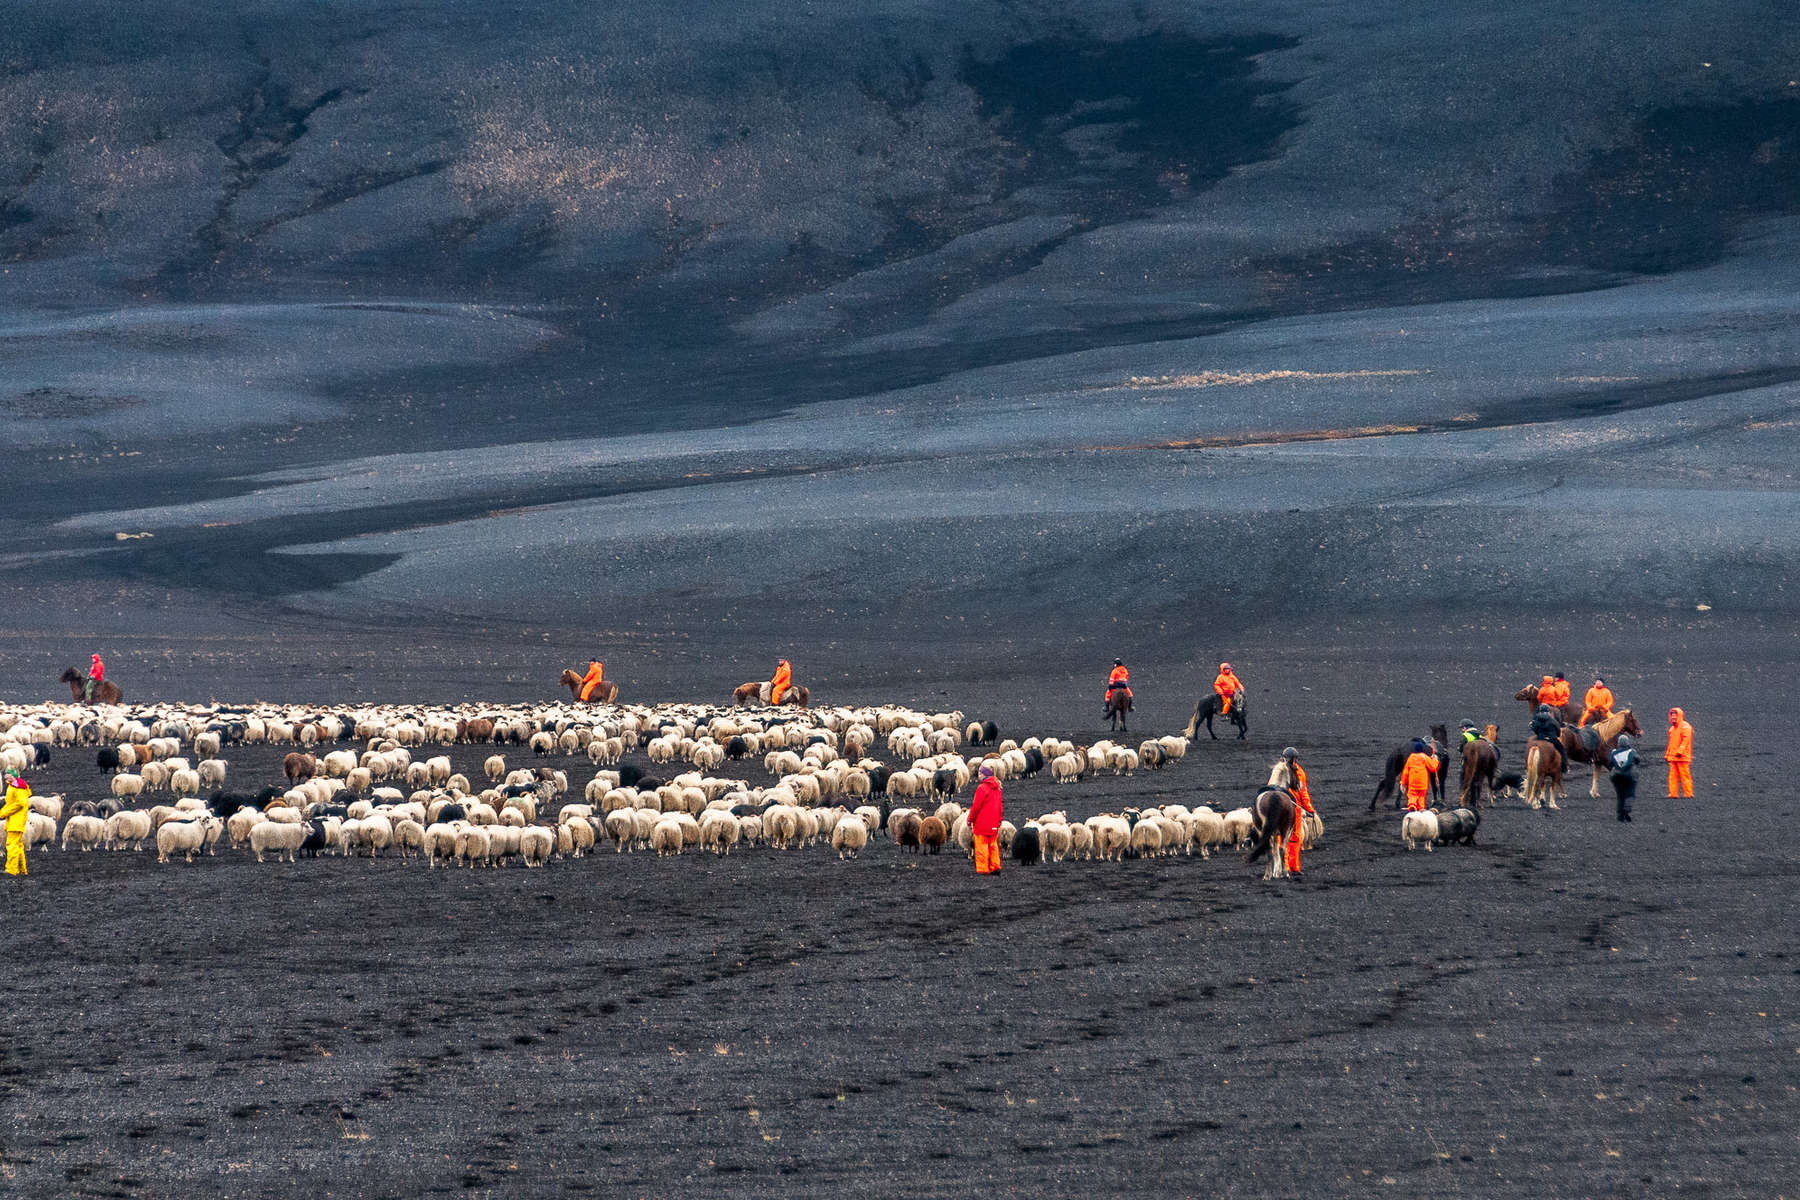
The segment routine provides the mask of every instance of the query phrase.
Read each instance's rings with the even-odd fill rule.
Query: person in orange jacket
[[[1438,762],[1423,739],[1415,738],[1412,744],[1412,751],[1401,771],[1399,781],[1405,791],[1408,811],[1423,811],[1428,806],[1432,777],[1438,772]]]
[[[1230,662],[1222,662],[1213,685],[1215,692],[1221,699],[1221,715],[1227,715],[1236,696],[1245,689],[1239,677],[1235,675]]]
[[[1116,659],[1109,676],[1106,688],[1106,699],[1110,699],[1113,691],[1118,688],[1123,688],[1129,697],[1132,693],[1130,687],[1130,673],[1121,659]]]
[[[589,701],[597,688],[601,685],[603,677],[603,664],[599,659],[591,660],[586,675],[582,678],[579,694],[579,700],[584,702]]]
[[[1310,794],[1305,771],[1299,762],[1297,749],[1291,746],[1284,749],[1283,757],[1288,767],[1291,782],[1288,790],[1296,801],[1296,807],[1294,827],[1286,843],[1286,867],[1291,876],[1301,876],[1301,844],[1303,837],[1305,815],[1316,813]]]
[[[976,866],[979,874],[998,873],[1001,869],[1001,857],[998,842],[998,833],[1003,817],[1003,801],[1001,785],[991,765],[984,763],[979,769],[979,782],[971,802],[968,817],[973,838]]]
[[[770,693],[769,704],[774,705],[779,705],[790,687],[792,679],[792,669],[788,660],[782,659],[779,663],[770,685]]]
[[[1548,705],[1555,707],[1554,697],[1555,691],[1555,681],[1552,674],[1546,673],[1537,688],[1537,702],[1541,705]]]
[[[6,875],[26,875],[25,836],[30,814],[31,789],[24,779],[8,774],[5,778],[4,803],[0,807],[0,819],[4,819],[6,847]]]
[[[1669,767],[1668,798],[1693,798],[1693,786],[1691,769],[1694,729],[1679,706],[1669,710],[1669,722],[1668,741],[1664,756]]]
[[[1584,711],[1577,727],[1584,727],[1591,721],[1601,721],[1610,716],[1615,699],[1613,694],[1601,677],[1596,676],[1594,683],[1584,694]]]
[[[1552,684],[1552,697],[1550,702],[1554,708],[1561,709],[1570,704],[1572,693],[1572,687],[1562,672],[1555,672]]]

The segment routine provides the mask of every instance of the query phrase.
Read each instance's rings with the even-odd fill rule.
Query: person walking
[[[1305,814],[1316,814],[1309,789],[1305,772],[1299,761],[1297,749],[1291,746],[1284,749],[1283,758],[1287,765],[1290,781],[1288,789],[1296,802],[1294,827],[1286,843],[1286,868],[1291,876],[1298,877],[1302,876],[1301,863],[1301,844],[1303,839]]]
[[[1631,735],[1621,734],[1615,744],[1615,748],[1609,756],[1609,778],[1615,790],[1617,805],[1617,821],[1630,822],[1636,787],[1637,754]]]
[[[1001,785],[991,765],[984,763],[979,769],[979,782],[972,799],[968,815],[974,843],[975,860],[978,874],[998,873],[1001,869],[1001,858],[998,843],[998,834],[1003,814],[1003,801]]]
[[[0,819],[4,819],[6,843],[6,875],[28,875],[25,852],[25,835],[30,813],[31,790],[26,780],[9,774],[5,779],[4,803],[0,807]]]
[[[1436,757],[1428,752],[1429,748],[1424,739],[1415,738],[1412,744],[1412,750],[1398,778],[1405,792],[1407,811],[1424,811],[1428,806],[1432,777],[1439,771]]]
[[[1667,747],[1664,756],[1668,764],[1668,797],[1672,799],[1693,797],[1691,767],[1694,731],[1692,725],[1686,720],[1683,708],[1676,707],[1669,710],[1669,726]]]

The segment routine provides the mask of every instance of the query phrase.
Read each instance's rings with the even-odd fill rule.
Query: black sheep
[[[733,736],[728,741],[726,747],[727,758],[735,761],[744,758],[748,752],[748,746],[743,736]]]
[[[954,770],[946,768],[936,771],[933,776],[933,790],[936,795],[953,795],[957,788],[957,775]]]
[[[118,749],[109,747],[98,750],[96,758],[97,767],[103,772],[119,771],[121,764]]]
[[[270,802],[284,795],[284,789],[274,786],[267,786],[255,793],[251,802],[258,808],[267,808]]]
[[[1045,762],[1042,752],[1035,746],[1024,751],[1027,766],[1022,776],[1028,778],[1034,776],[1042,770]]]
[[[870,780],[871,793],[878,796],[884,795],[888,781],[892,773],[892,768],[883,765],[872,768],[868,773]],[[887,805],[884,803],[883,821],[885,827],[886,811]]]
[[[433,820],[437,823],[446,823],[458,820],[466,820],[467,816],[465,808],[459,804],[451,803],[443,806]]]
[[[998,740],[998,727],[996,722],[989,720],[981,723],[982,739],[984,743],[992,744]]]
[[[208,807],[216,816],[227,817],[246,806],[254,806],[253,798],[245,794],[217,791],[208,799]]]
[[[326,848],[326,823],[321,819],[313,819],[308,826],[308,832],[299,849],[300,853],[316,858],[319,851]]]
[[[643,772],[640,768],[626,763],[618,768],[620,787],[636,787],[643,778]]]
[[[49,766],[51,759],[50,749],[47,745],[39,744],[33,744],[27,748],[33,753],[34,765],[40,767]]]
[[[1016,832],[1012,845],[1012,854],[1015,861],[1022,865],[1037,865],[1041,859],[1041,842],[1038,826],[1027,825]]]

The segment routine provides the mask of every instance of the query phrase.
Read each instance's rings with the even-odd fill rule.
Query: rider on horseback
[[[769,705],[779,706],[792,685],[792,669],[788,660],[781,659],[769,686]]]
[[[1296,801],[1295,824],[1286,844],[1286,867],[1291,876],[1298,877],[1302,876],[1300,854],[1305,815],[1315,813],[1305,773],[1299,762],[1297,748],[1289,746],[1283,750],[1283,758],[1288,768],[1290,784],[1287,789]]]
[[[96,690],[104,678],[105,668],[100,656],[95,652],[91,658],[91,663],[88,675],[83,684],[83,695],[84,703],[91,704]]]
[[[1221,715],[1229,715],[1234,699],[1243,693],[1244,689],[1240,679],[1235,675],[1230,662],[1222,662],[1213,685],[1215,692],[1221,699]]]
[[[1539,707],[1530,727],[1530,735],[1553,744],[1557,748],[1561,761],[1561,770],[1566,773],[1568,765],[1567,752],[1563,744],[1562,733],[1563,726],[1548,703],[1542,703]]]
[[[590,660],[589,668],[581,681],[578,699],[584,702],[589,701],[597,689],[599,689],[603,681],[603,664],[599,659]]]
[[[1115,659],[1114,664],[1107,683],[1105,699],[1110,701],[1115,690],[1123,689],[1128,697],[1134,695],[1129,685],[1130,681],[1129,671],[1123,663],[1122,659]]]

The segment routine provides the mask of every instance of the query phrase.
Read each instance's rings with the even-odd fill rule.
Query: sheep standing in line
[[[252,828],[250,836],[250,847],[258,863],[264,862],[264,854],[269,853],[279,856],[285,853],[288,862],[294,862],[297,854],[310,831],[310,826],[273,821],[263,821]]]
[[[1429,810],[1408,811],[1404,816],[1401,828],[1401,837],[1408,851],[1415,849],[1418,844],[1422,843],[1427,851],[1431,851],[1440,833],[1436,814]]]
[[[103,844],[106,838],[106,822],[98,816],[83,814],[70,817],[63,827],[61,846],[65,851],[73,844],[78,846],[84,851],[90,851]]]
[[[555,837],[550,829],[540,826],[533,826],[521,831],[519,837],[519,855],[527,868],[541,867],[548,861],[555,847]]]
[[[145,811],[123,810],[113,814],[107,820],[106,846],[110,849],[126,848],[128,842],[131,850],[141,850],[145,841],[153,835],[154,828],[150,815]]]

